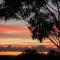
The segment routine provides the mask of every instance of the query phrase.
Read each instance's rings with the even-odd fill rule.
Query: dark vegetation
[[[32,39],[35,40],[37,39],[38,40],[41,42],[47,38],[53,43],[58,47],[56,48],[59,48],[60,50],[60,0],[22,0],[23,1],[19,0],[2,0],[5,1],[1,4],[0,5],[0,18],[4,18],[6,23],[9,18],[10,18],[14,19],[14,17],[17,21],[22,19],[23,21],[28,23],[27,27],[28,27],[32,34]],[[42,57],[56,56],[60,56],[60,52],[57,52],[52,50],[46,55],[37,53],[37,52],[33,50],[34,51],[29,50],[24,52],[27,52],[17,56],[0,56],[0,60],[20,60],[21,58],[21,60],[26,58],[28,60],[29,59],[33,59],[37,58],[37,60],[42,58],[43,59]],[[55,8],[48,4],[49,1],[54,5],[54,6],[58,7],[57,8],[57,11],[53,9]],[[56,12],[58,12],[57,18],[56,15],[48,8],[50,8]],[[52,38],[50,38],[51,35]],[[43,11],[44,9],[44,13]]]
[[[32,34],[32,39],[35,40],[37,39],[38,40],[41,42],[47,38],[53,43],[58,47],[56,48],[59,48],[60,50],[60,0],[22,0],[23,1],[19,0],[2,0],[5,1],[1,4],[0,5],[0,18],[4,18],[6,23],[9,18],[15,19],[14,18],[17,20],[21,20],[22,18],[23,21],[28,23],[27,27],[28,27]],[[24,58],[28,59],[32,59],[38,57],[37,59],[38,60],[39,57],[40,60],[41,57],[56,56],[60,56],[60,52],[56,52],[52,50],[47,54],[47,56],[43,54],[40,54],[35,51],[27,50],[29,51],[25,51],[27,52],[22,54],[22,55],[15,56],[17,57],[11,56],[0,56],[1,59],[0,60],[6,60],[4,59],[8,60],[11,59],[9,60],[15,59],[13,60],[17,59],[15,60],[19,59],[18,60],[21,58],[22,59],[26,59]],[[58,7],[57,8],[57,11],[53,9],[55,8],[48,4],[49,1],[54,5],[54,6]],[[58,12],[57,18],[56,15],[48,8],[50,8],[56,12]],[[42,11],[43,9],[44,11],[45,12]],[[51,35],[52,38],[50,38]],[[32,15],[33,14],[35,15]]]
[[[15,19],[14,18],[18,21],[19,20],[25,21],[23,22],[28,24],[26,24],[30,31],[31,31],[32,35],[32,39],[35,40],[37,39],[38,40],[41,42],[44,40],[46,39],[44,38],[48,38],[52,43],[54,43],[57,47],[58,48],[60,49],[60,0],[3,0],[3,3],[0,4],[0,18],[3,18],[4,17],[6,23],[9,18]],[[49,2],[52,3],[56,8],[57,6],[57,11],[53,6],[52,8],[51,4],[49,4]],[[55,14],[56,13],[59,13],[57,14],[59,15]],[[50,38],[51,35],[52,38]],[[54,12],[52,11],[55,11],[55,13]]]
[[[19,59],[23,60],[27,59],[27,60],[31,59],[30,60],[36,59],[34,60],[45,59],[43,60],[48,59],[56,58],[57,56],[57,60],[60,55],[60,52],[57,52],[53,50],[49,50],[51,51],[47,53],[49,54],[45,54],[43,53],[39,54],[37,51],[33,50],[29,50],[31,49],[27,50],[20,55],[16,56],[0,56],[0,60],[21,60]]]

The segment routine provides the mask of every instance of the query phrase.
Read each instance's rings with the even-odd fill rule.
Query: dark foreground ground
[[[37,56],[33,55],[35,56],[31,55],[27,55],[29,56],[0,56],[0,60],[49,60],[50,59],[51,60],[56,59],[56,60],[60,60],[59,57],[60,59],[60,56],[41,56],[35,55]],[[54,59],[52,59],[52,58],[53,58]]]
[[[60,60],[59,57],[60,59],[60,52],[56,52],[52,50],[47,54],[47,55],[42,53],[40,54],[38,53],[34,50],[28,50],[26,51],[21,54],[17,56],[1,56],[0,54],[0,60]]]
[[[50,60],[53,60],[53,59],[60,60],[58,57],[55,57],[55,58],[53,56],[49,56],[49,57],[40,57],[39,58],[35,56],[35,57],[18,57],[17,59],[15,56],[0,56],[0,60],[49,60],[50,59]],[[52,58],[54,58],[52,59]]]
[[[31,54],[24,54],[16,56],[0,56],[0,60],[49,60],[50,58],[50,60],[57,59],[55,60],[60,60],[59,57],[60,59],[60,54],[59,56],[55,55],[44,55],[40,54],[42,55],[37,54],[33,54],[29,53]],[[52,58],[53,58],[54,59],[52,59]]]

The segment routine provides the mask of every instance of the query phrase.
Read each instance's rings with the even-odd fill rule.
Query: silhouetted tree
[[[43,39],[44,41],[46,37],[47,38],[53,43],[60,49],[60,9],[59,11],[60,7],[60,4],[59,6],[60,2],[59,0],[53,0],[55,1],[51,0],[45,0],[43,4],[42,2],[42,5],[40,5],[43,0],[41,1],[36,2],[38,3],[36,7],[36,9],[34,17],[30,19],[32,20],[29,21],[31,27],[32,37],[34,39],[38,39],[41,43]],[[37,6],[38,6],[38,7],[37,8]]]
[[[30,30],[32,34],[32,39],[35,40],[36,39],[40,41],[41,43],[44,38],[44,41],[46,37],[47,38],[59,48],[60,48],[60,0],[21,0],[23,1],[19,0],[3,0],[5,1],[1,4],[3,5],[0,5],[0,17],[5,17],[5,21],[9,18],[13,18],[20,19],[21,21],[21,19],[26,22],[27,22],[27,25]]]

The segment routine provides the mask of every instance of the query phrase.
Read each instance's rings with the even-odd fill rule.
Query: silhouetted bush
[[[25,50],[25,52],[23,52],[20,56],[19,54],[16,58],[16,60],[21,59],[36,59],[37,56],[39,59],[40,55],[40,54],[36,52],[38,51],[28,49],[29,50]]]
[[[54,51],[55,50],[50,50],[47,55],[43,53],[38,53],[37,51],[28,49],[29,50],[25,50],[22,54],[15,56],[0,56],[0,60],[26,60],[24,59],[29,60],[29,59],[32,60],[40,60],[44,59],[42,60],[49,59],[53,59],[51,57],[55,58],[54,59],[59,56],[60,56],[60,52]]]
[[[28,60],[29,58],[30,60],[35,59],[39,60],[39,59],[45,59],[46,58],[46,59],[49,59],[50,58],[51,60],[52,58],[50,58],[51,57],[55,58],[55,57],[60,56],[60,52],[56,52],[57,51],[51,50],[48,53],[47,55],[43,53],[41,53],[41,54],[34,50],[30,50],[29,48],[28,50],[25,50],[25,52],[22,53],[21,55],[16,56],[16,58],[15,58],[16,60],[24,59],[25,60],[25,59]],[[49,57],[49,58],[48,57]]]
[[[60,52],[58,52],[54,50],[50,50],[50,52],[48,52],[48,56],[60,56]]]

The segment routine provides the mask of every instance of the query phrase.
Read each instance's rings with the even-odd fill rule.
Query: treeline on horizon
[[[21,60],[25,59],[23,60],[28,59],[26,60],[30,59],[33,60],[31,59],[36,59],[37,57],[37,60],[39,59],[43,59],[47,58],[48,60],[48,56],[51,60],[50,56],[51,57],[55,57],[53,58],[60,56],[60,52],[57,52],[53,50],[50,50],[47,54],[41,53],[42,54],[39,53],[35,50],[29,50],[31,49],[27,50],[21,54],[16,56],[2,55],[4,56],[0,55],[0,60],[18,60],[23,59]]]

